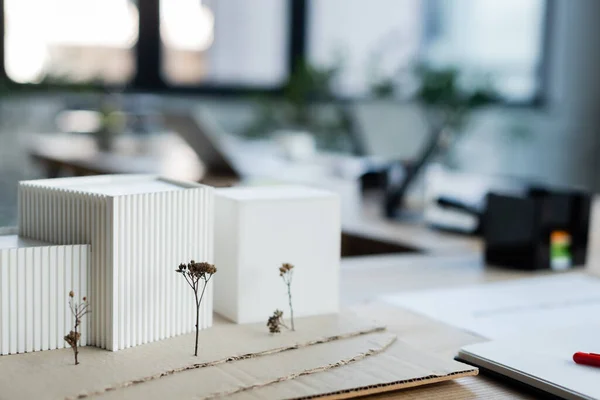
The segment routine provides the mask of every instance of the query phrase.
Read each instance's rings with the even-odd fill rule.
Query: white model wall
[[[213,262],[212,238],[213,232],[213,188],[202,186],[183,190],[118,196],[114,197],[45,186],[29,181],[20,183],[19,200],[19,233],[23,236],[60,244],[82,242],[91,244],[90,270],[88,276],[89,296],[93,311],[88,320],[88,344],[114,351],[190,332],[195,328],[195,310],[193,294],[183,278],[175,272],[177,265],[191,260]],[[200,328],[212,326],[212,281],[206,291],[201,312]]]
[[[78,301],[87,294],[87,277],[89,245],[70,245],[68,246],[46,246],[4,249],[0,250],[0,355],[20,353],[63,348],[67,346],[64,337],[73,327],[74,321],[68,303],[68,292],[74,290]],[[88,329],[85,324],[81,328],[81,345],[86,345]]]
[[[219,189],[216,193],[215,260],[220,271],[215,277],[215,312],[238,323],[264,322],[275,309],[283,309],[285,318],[290,318],[287,291],[278,270],[282,263],[290,263],[294,265],[292,289],[295,318],[339,313],[339,281],[341,234],[340,199],[335,193],[307,187],[287,186],[234,188]]]
[[[182,277],[174,271],[181,262],[186,263],[191,260],[213,262],[213,218],[212,207],[213,201],[212,188],[197,189],[118,197],[114,199],[113,252],[113,334],[113,349],[121,349],[190,332],[195,329],[195,308],[193,292]],[[203,329],[212,326],[213,292],[211,280],[202,301],[200,327]]]
[[[110,321],[112,317],[112,255],[111,240],[112,224],[111,211],[112,201],[111,197],[94,194],[85,194],[61,189],[38,186],[32,181],[19,183],[19,218],[18,223],[19,235],[30,238],[58,244],[84,243],[91,244],[90,260],[88,278],[88,296],[92,310],[85,322],[89,331],[87,340],[88,344],[107,349],[111,348],[112,331]]]

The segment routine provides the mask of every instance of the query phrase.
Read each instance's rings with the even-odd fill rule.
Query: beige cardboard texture
[[[160,400],[168,398],[187,399],[200,399],[204,400],[220,398],[228,394],[250,392],[257,387],[266,386],[281,378],[292,377],[300,373],[316,369],[335,369],[335,364],[341,361],[356,358],[367,359],[360,357],[371,350],[375,352],[384,350],[395,340],[395,336],[388,333],[378,333],[311,346],[297,350],[278,353],[269,356],[259,357],[221,365],[214,367],[188,371],[161,379],[129,387],[119,391],[109,392],[103,399],[119,399],[126,398],[133,399]]]
[[[213,328],[200,332],[200,348],[198,357],[192,356],[194,334],[185,335],[117,352],[110,352],[90,347],[81,348],[79,365],[74,367],[71,349],[65,349],[0,357],[0,399],[12,399],[98,397],[116,396],[120,398],[200,398],[236,391],[249,385],[258,385],[262,387],[241,391],[227,398],[296,398],[346,392],[355,388],[383,387],[395,389],[398,383],[409,386],[411,382],[425,383],[475,374],[476,370],[462,364],[451,361],[443,361],[412,349],[400,341],[393,342],[394,336],[383,331],[381,326],[360,320],[348,314],[297,319],[296,332],[285,331],[278,335],[270,335],[265,324],[237,325],[216,320]],[[308,370],[315,372],[278,383],[271,382]],[[344,365],[336,365],[342,360],[351,361]],[[361,391],[352,391],[353,396],[359,395]]]
[[[282,399],[306,399],[310,398],[331,399],[345,399],[403,389],[446,381],[463,377],[477,375],[478,370],[468,365],[457,362],[450,359],[441,359],[411,347],[398,339],[384,352],[365,359],[359,362],[333,369],[317,374],[300,377],[292,381],[274,384],[264,388],[238,394],[227,398],[233,400]]]

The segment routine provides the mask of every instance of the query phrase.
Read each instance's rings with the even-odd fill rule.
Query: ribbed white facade
[[[21,182],[19,190],[19,233],[23,236],[60,244],[77,243],[89,243],[91,247],[88,290],[92,311],[88,316],[88,344],[114,351],[190,332],[195,329],[195,308],[193,294],[182,277],[174,271],[179,264],[191,260],[213,262],[213,189],[202,185],[170,181],[148,176],[124,175],[57,179]],[[206,328],[212,325],[213,292],[211,281],[202,304],[200,327]],[[135,185],[150,186],[154,182],[174,187],[152,192],[152,187],[136,192]],[[108,190],[103,194],[102,187],[119,184],[119,190]]]
[[[68,245],[64,246],[42,246],[0,249],[0,355],[63,348],[67,345],[63,338],[73,327],[74,321],[68,303],[68,292],[73,289],[79,299],[87,293],[87,278],[89,245]],[[81,330],[82,335],[80,341],[81,345],[86,345],[87,329],[84,325]]]

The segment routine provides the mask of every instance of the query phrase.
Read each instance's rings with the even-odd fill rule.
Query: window
[[[17,83],[38,83],[46,79],[73,82],[99,81],[114,84],[124,84],[131,80],[135,72],[135,58],[134,47],[138,39],[138,14],[136,5],[128,0],[4,0],[5,21],[5,69],[7,76]]]
[[[160,4],[161,38],[162,44],[162,76],[167,83],[175,85],[195,85],[204,84],[230,86],[263,87],[275,87],[284,83],[288,76],[288,2],[280,0],[163,0]]]
[[[38,83],[44,80],[75,82],[99,81],[108,84],[159,90],[181,88],[210,91],[221,89],[225,92],[280,89],[290,75],[290,66],[299,60],[326,67],[341,61],[341,71],[336,82],[336,94],[353,97],[367,95],[375,81],[399,77],[399,72],[418,62],[426,61],[433,65],[454,66],[478,76],[489,75],[497,90],[509,101],[523,102],[532,101],[541,91],[540,75],[547,0],[143,0],[0,0],[5,10],[4,69],[9,78],[18,83]],[[145,60],[136,65],[138,56]]]
[[[463,71],[489,75],[495,87],[508,101],[530,101],[540,91],[539,72],[542,55],[544,18],[546,2],[542,0],[368,0],[310,0],[308,39],[308,60],[319,65],[330,65],[342,59],[342,68],[337,89],[340,94],[349,96],[366,95],[373,81],[381,77],[388,77],[417,62],[425,61],[433,65],[458,67]]]

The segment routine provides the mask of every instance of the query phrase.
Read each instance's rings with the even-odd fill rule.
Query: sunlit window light
[[[14,82],[21,83],[37,83],[41,82],[45,75],[45,70],[47,58],[46,46],[39,41],[31,39],[25,36],[7,34],[5,40],[5,72]]]
[[[8,76],[13,80],[20,83],[39,83],[49,72],[51,49],[78,48],[130,49],[138,42],[139,20],[137,7],[128,0],[4,0],[6,28],[5,43],[6,50],[5,67]]]
[[[163,1],[160,3],[161,25],[161,37],[166,46],[173,49],[191,51],[203,51],[207,49],[212,45],[214,38],[214,15],[210,9],[197,0],[182,0],[172,1]]]

